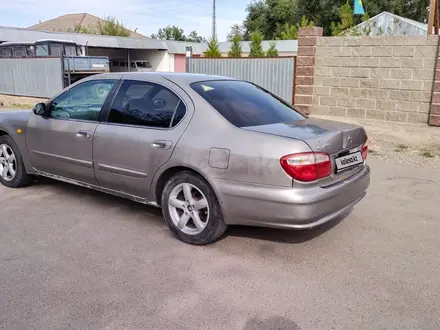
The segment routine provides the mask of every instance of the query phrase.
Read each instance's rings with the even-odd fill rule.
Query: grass
[[[401,143],[397,144],[397,145],[395,149],[396,152],[401,152],[405,151],[409,149],[409,146]]]
[[[430,150],[426,149],[422,149],[420,154],[422,157],[429,158],[434,158],[435,156]]]
[[[6,105],[0,104],[0,107],[10,108],[23,109],[28,109],[33,108],[34,105],[30,104],[14,103]]]
[[[375,155],[379,155],[379,151],[378,153],[377,151],[373,149],[369,149],[368,152],[369,154],[375,156]]]

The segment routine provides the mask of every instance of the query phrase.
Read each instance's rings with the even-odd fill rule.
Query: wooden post
[[[432,35],[433,33],[438,35],[439,31],[438,32],[439,27],[438,18],[438,0],[430,0],[430,5],[427,30],[428,35]]]
[[[434,22],[434,33],[435,35],[439,35],[439,0],[435,0],[435,5]]]

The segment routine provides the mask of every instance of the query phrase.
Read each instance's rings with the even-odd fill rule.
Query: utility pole
[[[217,39],[216,34],[216,2],[217,1],[213,0],[212,17],[212,39]]]

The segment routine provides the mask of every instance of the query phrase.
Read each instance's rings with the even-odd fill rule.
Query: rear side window
[[[14,46],[14,56],[17,57],[25,57],[27,56],[26,47],[24,46]]]
[[[251,83],[243,81],[225,80],[217,80],[192,83],[191,87],[200,95],[226,119],[232,124],[237,127],[244,127],[264,125],[285,122],[292,122],[306,118],[297,112],[286,102],[280,99],[269,92]]]
[[[0,57],[12,57],[12,48],[11,46],[7,47],[8,46],[2,46],[4,47],[0,47]]]
[[[126,80],[121,86],[111,108],[108,121],[114,123],[161,128],[169,128],[177,125],[184,116],[186,112],[186,107],[179,97],[169,89],[161,85],[153,83],[141,81],[134,81]]]

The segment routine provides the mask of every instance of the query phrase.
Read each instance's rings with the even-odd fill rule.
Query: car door
[[[31,165],[39,171],[91,184],[97,184],[93,168],[93,137],[100,118],[100,113],[107,97],[116,86],[118,79],[101,79],[85,81],[74,86],[57,97],[48,104],[48,110],[45,116],[32,115],[28,122],[26,129],[26,142],[30,157]]]
[[[121,85],[111,106],[108,110],[107,122],[99,124],[95,133],[93,158],[96,178],[101,185],[107,188],[144,198],[148,196],[151,181],[157,169],[169,159],[179,139],[183,133],[188,123],[193,110],[190,98],[175,84],[163,78],[151,76],[147,80],[124,80]]]

